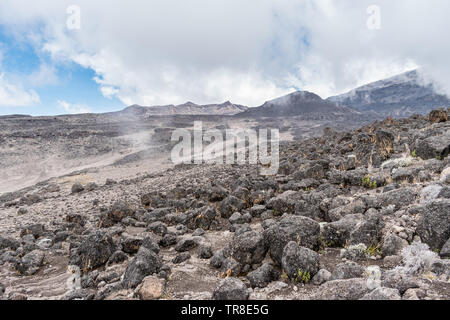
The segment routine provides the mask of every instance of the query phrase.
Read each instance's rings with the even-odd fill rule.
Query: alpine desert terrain
[[[252,109],[229,103],[201,107],[188,104],[161,111],[147,107],[133,106],[116,113],[45,117],[17,115],[0,117],[0,299],[11,300],[61,299],[70,300],[180,299],[255,300],[265,299],[316,300],[450,300],[450,126],[448,106],[400,118],[385,117],[380,110],[365,111],[351,105],[340,105],[308,92],[298,92]],[[194,121],[202,121],[203,129],[276,128],[280,129],[280,168],[275,176],[262,176],[258,165],[174,165],[170,159],[172,132],[178,128],[192,129]],[[391,80],[372,87],[380,95],[380,86],[391,85]]]

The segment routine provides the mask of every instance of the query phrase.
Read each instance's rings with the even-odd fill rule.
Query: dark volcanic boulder
[[[358,264],[354,262],[348,262],[344,263],[338,264],[332,273],[330,280],[337,280],[346,279],[359,278],[363,276],[365,269],[365,268]]]
[[[29,234],[33,235],[36,239],[40,237],[45,233],[45,229],[43,225],[41,224],[36,224],[32,225],[29,225],[21,229],[20,236],[22,237]]]
[[[156,192],[152,192],[152,193],[145,194],[141,196],[141,204],[145,207],[149,207],[158,208],[166,205],[167,201],[163,196]]]
[[[16,250],[20,245],[19,241],[9,238],[4,238],[0,236],[0,250],[5,249],[9,249]]]
[[[122,235],[121,243],[122,249],[125,253],[131,254],[135,254],[139,249],[142,244],[143,240],[143,239],[138,237],[126,235]]]
[[[356,162],[365,166],[371,164],[377,167],[393,153],[394,149],[394,136],[392,133],[382,130],[378,130],[375,134],[363,133],[358,134],[357,136],[353,137],[353,141],[354,151],[356,155]]]
[[[16,263],[14,267],[20,274],[27,275],[29,276],[34,274],[39,270],[43,263],[45,255],[42,251],[38,250],[34,250],[23,257],[21,259],[18,263]]]
[[[160,251],[160,248],[156,240],[152,237],[145,237],[142,242],[142,246],[156,253],[157,255]],[[176,242],[176,237],[172,235],[165,235],[168,236],[173,236],[174,238],[174,240],[172,244],[175,244]],[[161,240],[162,242],[162,239]]]
[[[240,301],[248,299],[249,295],[247,288],[243,282],[236,278],[230,277],[221,281],[217,288],[213,291],[213,300],[236,300]]]
[[[198,257],[201,259],[209,259],[213,256],[213,252],[211,247],[207,245],[201,245],[199,248],[198,253]]]
[[[379,287],[362,297],[360,300],[378,300],[382,301],[391,300],[401,300],[400,292],[396,289]]]
[[[371,291],[367,284],[367,279],[359,278],[354,279],[334,280],[321,285],[317,293],[313,297],[314,300],[358,300]]]
[[[116,245],[111,237],[104,232],[98,231],[91,235],[84,240],[71,256],[71,263],[78,266],[85,272],[98,268],[106,264],[112,254],[117,250]]]
[[[418,195],[417,191],[411,187],[405,187],[403,188],[395,189],[391,191],[380,194],[363,196],[361,197],[366,203],[368,208],[374,208],[379,209],[394,205],[396,210],[397,210],[409,204],[414,203]]]
[[[1,282],[0,284],[0,300],[1,300],[6,290],[6,288]]]
[[[134,210],[126,203],[121,201],[117,201],[119,202],[114,203],[112,207],[105,213],[101,215],[99,223],[99,227],[104,228],[112,227],[115,224],[121,222],[124,218],[132,216],[134,214]]]
[[[269,200],[266,207],[273,210],[275,216],[280,216],[286,213],[290,214],[294,214],[295,212],[295,207],[296,201],[295,197],[298,193],[294,191],[287,191]]]
[[[188,227],[192,229],[201,228],[204,230],[208,230],[212,228],[212,226],[217,222],[215,222],[218,215],[216,212],[216,210],[213,206],[209,206],[207,207],[201,208],[198,213],[194,215],[188,225]]]
[[[390,256],[399,255],[404,248],[408,246],[408,242],[407,241],[392,233],[386,235],[383,242],[382,249],[383,256]]]
[[[161,258],[157,254],[150,250],[143,247],[141,247],[138,252],[136,256],[129,264],[125,272],[123,279],[123,285],[127,288],[136,288],[142,281],[146,277],[155,273],[159,272],[163,264]]]
[[[350,244],[358,244],[363,243],[369,247],[369,246],[378,244],[381,239],[382,234],[382,230],[384,226],[382,215],[374,210],[375,211],[366,214],[363,220],[357,223],[354,229],[350,234]]]
[[[439,123],[448,121],[448,115],[446,111],[442,109],[437,109],[439,110],[434,110],[430,112],[428,117],[430,122],[433,123]]]
[[[231,249],[232,257],[243,266],[248,265],[258,264],[262,262],[266,256],[267,250],[264,239],[263,235],[258,233],[254,231],[249,231],[235,236],[231,244]]]
[[[269,249],[270,256],[275,263],[281,267],[283,251],[285,247],[289,242],[294,241],[301,246],[314,250],[319,247],[320,227],[317,222],[309,218],[301,216],[285,215],[279,222],[272,225],[264,231],[264,240]]]
[[[287,275],[291,279],[295,279],[302,275],[308,275],[310,280],[320,269],[319,255],[315,252],[307,248],[302,247],[298,246],[296,242],[292,241],[286,245],[284,249],[282,259],[282,265],[283,269]]]
[[[190,259],[191,257],[191,256],[188,252],[184,252],[179,254],[172,260],[172,263],[176,264],[180,264]]]
[[[442,248],[440,252],[440,256],[444,258],[450,258],[450,237],[446,242]]]
[[[191,237],[186,237],[188,238],[181,239],[177,244],[174,249],[178,252],[183,252],[188,251],[198,246],[198,243],[195,238]]]
[[[228,193],[228,191],[224,188],[220,186],[214,186],[208,193],[208,200],[211,202],[217,202],[221,201],[227,197]]]
[[[274,269],[275,268],[271,265],[266,263],[262,265],[262,266],[251,272],[247,275],[247,279],[248,279],[250,283],[252,288],[259,287],[257,288],[262,288],[266,287],[269,283],[276,280],[280,278],[280,273]]]
[[[421,237],[422,241],[428,244],[431,249],[441,249],[450,237],[450,199],[439,199],[429,203],[426,207],[425,211],[421,219],[419,220],[416,232]]]
[[[348,215],[337,221],[330,223],[325,224],[321,232],[321,236],[324,243],[329,247],[343,247],[350,239],[350,235],[353,230],[355,230],[356,225],[362,221],[363,216],[359,214],[355,215]]]
[[[29,194],[20,198],[19,203],[21,205],[26,205],[30,206],[36,203],[38,203],[42,201],[42,198],[37,194]]]
[[[226,199],[222,201],[218,209],[218,210],[222,217],[223,218],[227,219],[231,217],[231,216],[234,212],[238,212],[242,210],[246,207],[246,203],[236,197],[229,195]]]
[[[423,159],[430,159],[434,158],[443,159],[449,155],[450,151],[450,130],[445,130],[442,134],[428,137],[424,138],[418,138],[415,143],[415,147],[417,156]]]
[[[76,183],[72,186],[71,190],[72,194],[80,193],[81,192],[85,190],[85,189],[80,183]]]
[[[176,244],[177,243],[177,239],[176,235],[172,234],[167,234],[159,241],[159,245],[162,247],[168,247]]]

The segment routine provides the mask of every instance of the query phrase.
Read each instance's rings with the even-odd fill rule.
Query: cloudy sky
[[[33,0],[0,0],[0,114],[23,113],[37,115],[113,111],[132,104],[153,105],[178,104],[188,101],[203,103],[223,102],[228,100],[253,107],[295,90],[311,90],[324,97],[344,92],[357,86],[419,67],[438,87],[443,93],[450,93],[450,44],[448,40],[450,0],[370,0],[147,0]]]

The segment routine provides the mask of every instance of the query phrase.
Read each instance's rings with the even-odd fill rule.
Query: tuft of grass
[[[324,252],[326,248],[330,248],[334,246],[334,242],[332,241],[327,241],[322,237],[321,236],[319,240],[320,244],[319,252],[323,253]]]
[[[311,278],[311,274],[308,272],[301,269],[299,269],[297,274],[297,278],[294,280],[297,282],[305,283],[306,284],[310,282]]]
[[[378,245],[374,244],[370,244],[372,245],[366,250],[366,254],[369,256],[373,256],[382,255],[382,251],[379,244]]]
[[[377,184],[375,180],[368,175],[363,178],[362,179],[362,186],[368,189],[375,189],[377,188]]]
[[[417,155],[416,150],[413,150],[412,155],[413,158],[417,158]]]

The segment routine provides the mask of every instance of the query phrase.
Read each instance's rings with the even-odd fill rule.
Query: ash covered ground
[[[2,299],[346,299],[450,299],[450,157],[450,124],[447,111],[440,110],[425,116],[377,121],[338,119],[266,118],[170,116],[142,119],[131,114],[114,114],[47,117],[1,117],[0,122],[0,195],[0,295]],[[260,176],[257,166],[193,165],[174,166],[169,159],[171,147],[170,136],[174,128],[192,128],[194,119],[203,121],[205,128],[269,127],[280,128],[282,138],[279,174],[271,177]]]

